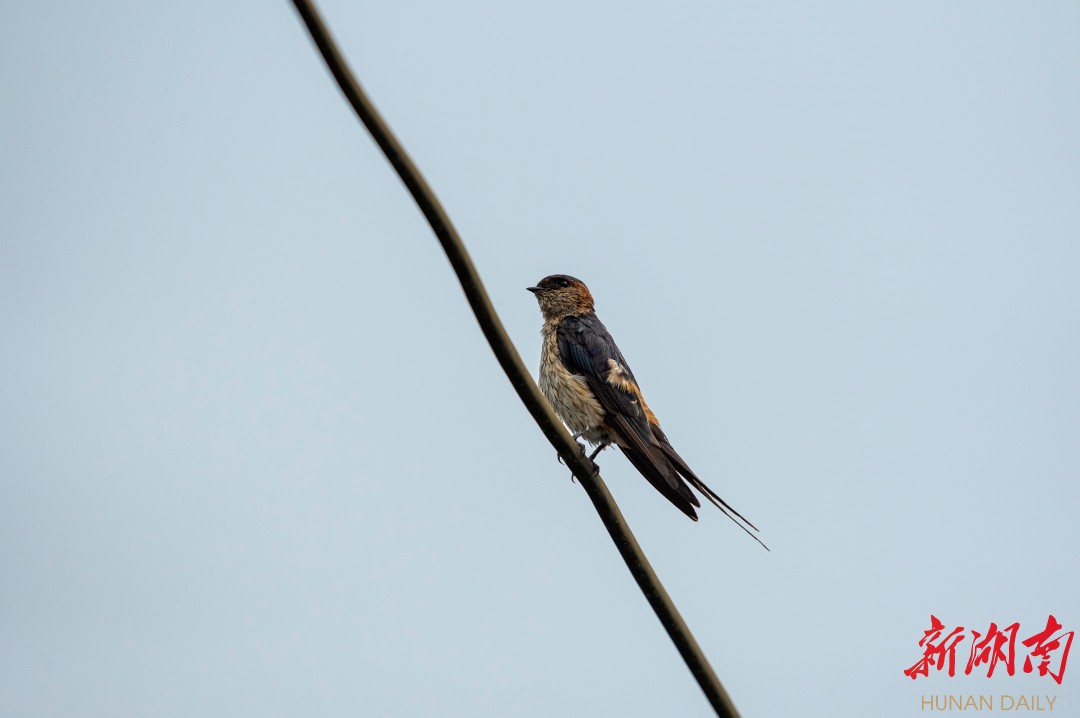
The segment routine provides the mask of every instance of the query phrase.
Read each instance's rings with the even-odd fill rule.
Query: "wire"
[[[582,485],[633,576],[712,706],[720,718],[738,718],[737,710],[641,549],[595,466],[571,437],[540,392],[509,338],[499,319],[460,237],[434,193],[355,78],[313,3],[306,0],[292,0],[314,42],[342,92],[395,170],[431,226],[455,272],[483,333],[516,392],[546,437]]]

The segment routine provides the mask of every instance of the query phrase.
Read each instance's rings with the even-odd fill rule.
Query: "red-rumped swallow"
[[[698,518],[695,509],[701,504],[686,482],[694,487],[752,537],[764,546],[755,533],[757,528],[729,505],[696,476],[672,446],[646,402],[631,369],[606,328],[595,313],[593,296],[583,282],[568,275],[551,275],[527,290],[536,296],[544,319],[539,386],[556,413],[574,434],[597,446],[590,459],[612,443],[616,444],[640,473],[664,496],[694,521]]]

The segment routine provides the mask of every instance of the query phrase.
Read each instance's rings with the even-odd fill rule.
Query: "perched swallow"
[[[631,369],[606,328],[595,313],[593,296],[583,282],[568,275],[551,275],[527,290],[536,296],[544,321],[539,384],[541,391],[570,430],[597,447],[590,459],[612,443],[616,444],[640,473],[664,496],[694,521],[698,518],[695,508],[702,505],[686,483],[692,485],[753,538],[764,545],[754,533],[758,529],[729,505],[697,477],[671,445],[654,414],[647,405]]]

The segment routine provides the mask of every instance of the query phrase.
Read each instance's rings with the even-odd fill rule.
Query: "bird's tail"
[[[769,550],[757,535],[758,528],[721,498],[696,475],[671,445],[666,436],[657,425],[652,425],[651,428],[665,457],[669,460],[679,474],[710,501],[738,526],[766,549]]]
[[[608,417],[612,432],[621,439],[618,443],[620,449],[633,465],[648,481],[655,488],[673,504],[694,521],[698,519],[695,508],[701,506],[698,498],[682,480],[659,446],[652,440],[652,436],[645,437],[632,426],[626,416],[619,414],[612,414]]]
[[[697,521],[698,517],[695,508],[700,506],[698,499],[679,477],[675,469],[657,447],[648,447],[620,446],[619,448],[639,472],[664,496],[692,520]]]

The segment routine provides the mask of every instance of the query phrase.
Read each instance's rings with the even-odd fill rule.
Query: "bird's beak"
[[[531,287],[527,287],[526,290],[531,292],[535,294],[541,292],[542,288],[537,286],[533,286]]]

